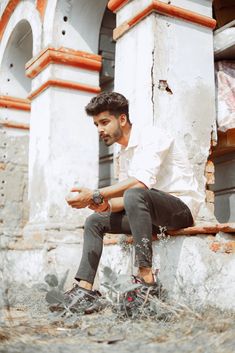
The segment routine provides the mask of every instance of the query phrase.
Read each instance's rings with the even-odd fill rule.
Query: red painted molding
[[[27,62],[25,67],[26,69],[26,75],[31,78],[35,77],[42,71],[51,63],[56,64],[67,65],[77,67],[88,70],[97,71],[99,72],[101,70],[102,62],[102,57],[99,55],[89,53],[81,51],[77,51],[70,49],[64,48],[62,47],[58,49],[50,47],[48,47],[41,52],[38,56],[33,58],[28,62]]]
[[[118,10],[128,2],[130,1],[128,0],[111,0],[107,3],[109,4],[107,5],[110,10],[114,12],[116,12]]]
[[[44,16],[47,4],[47,0],[37,0],[36,3],[36,7],[39,12],[42,19],[44,18]]]
[[[207,16],[201,15],[192,11],[187,10],[179,7],[168,4],[162,2],[157,0],[153,0],[151,4],[138,13],[133,17],[118,27],[114,29],[114,34],[113,36],[115,40],[119,38],[126,32],[146,17],[153,12],[156,12],[168,16],[172,17],[177,18],[209,28],[214,29],[216,25],[216,20],[213,19]]]
[[[14,128],[24,130],[29,130],[30,128],[29,124],[26,124],[13,121],[0,120],[0,125],[5,127],[8,128]]]
[[[31,93],[27,98],[31,100],[35,98],[49,87],[58,87],[63,88],[72,89],[80,91],[84,91],[86,92],[98,94],[101,90],[100,87],[97,87],[89,85],[78,83],[70,81],[66,81],[57,79],[50,79],[43,84],[36,90]]]
[[[31,104],[29,100],[27,99],[18,98],[9,96],[0,96],[0,107],[8,108],[13,109],[19,110],[30,111],[31,109]]]
[[[210,234],[217,234],[218,232],[231,233],[235,233],[235,223],[227,223],[223,224],[214,224],[202,226],[198,226],[190,227],[173,231],[168,231],[167,234],[171,236],[195,236],[199,234],[209,235]],[[104,238],[104,244],[107,245],[111,245],[118,244],[119,242],[119,236],[115,235],[108,235],[110,236]],[[125,242],[130,244],[133,243],[133,238],[132,236],[128,236]],[[157,236],[153,234],[153,241],[158,240]]]
[[[11,15],[17,6],[19,4],[20,0],[10,0],[7,5],[1,17],[0,22],[0,40],[1,40],[5,29],[9,20],[11,16]]]

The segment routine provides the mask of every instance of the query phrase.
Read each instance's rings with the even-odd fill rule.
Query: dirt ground
[[[198,353],[233,353],[235,349],[235,313],[222,312],[214,308],[206,309],[200,311],[190,308],[186,305],[181,306],[181,310],[171,310],[171,315],[165,315],[132,319],[128,318],[122,319],[110,309],[95,314],[76,317],[74,323],[52,322],[49,312],[44,293],[35,288],[22,287],[17,289],[17,294],[13,291],[9,291],[8,301],[0,311],[0,353],[65,353],[92,352],[99,353],[103,352],[122,353],[128,352],[161,353],[193,352]],[[170,308],[169,302],[166,308]]]

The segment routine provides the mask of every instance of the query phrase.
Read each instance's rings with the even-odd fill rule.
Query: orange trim
[[[79,83],[76,83],[71,81],[67,81],[55,79],[50,79],[43,84],[36,90],[29,95],[28,99],[32,100],[44,91],[49,87],[56,87],[72,89],[82,91],[99,94],[101,90],[100,87],[97,87]]]
[[[40,14],[42,19],[44,18],[44,16],[47,4],[47,0],[37,0],[36,5],[36,7]]]
[[[215,241],[210,245],[210,249],[215,252],[223,253],[227,253],[227,254],[231,253],[235,253],[235,241],[221,242]]]
[[[31,104],[29,100],[27,99],[23,99],[14,97],[6,96],[0,96],[0,107],[3,107],[7,108],[20,110],[29,111],[31,110]]]
[[[1,40],[5,29],[10,18],[13,12],[17,6],[19,4],[20,0],[10,0],[7,5],[1,17],[0,22],[0,40]]]
[[[115,40],[119,38],[126,32],[142,20],[147,16],[153,12],[156,12],[168,16],[181,19],[213,29],[215,28],[216,24],[216,20],[213,19],[207,16],[201,15],[192,11],[187,10],[179,7],[168,4],[162,2],[157,0],[153,0],[151,4],[138,13],[133,17],[118,27],[114,29],[114,34],[113,36]]]
[[[27,62],[25,67],[26,69],[26,75],[31,78],[33,78],[36,76],[50,64],[53,63],[72,66],[77,67],[88,70],[96,71],[100,71],[102,64],[102,56],[93,54],[87,52],[77,51],[61,47],[61,48],[57,49],[50,47],[48,47],[41,52],[37,57],[33,58],[28,62]]]
[[[13,121],[0,120],[0,125],[1,125],[7,128],[13,128],[25,130],[29,130],[29,124],[25,124]]]
[[[191,236],[201,234],[206,234],[204,235],[213,234],[217,234],[218,232],[231,233],[235,233],[235,223],[226,223],[224,224],[214,224],[202,226],[198,226],[190,227],[173,231],[169,231],[168,230],[167,235],[174,236],[182,235],[187,236],[185,235]],[[115,235],[109,235],[111,236],[106,236],[104,239],[104,244],[107,245],[118,244],[119,242],[119,236]],[[129,244],[133,243],[133,237],[129,235],[126,239],[126,243],[130,243]],[[158,240],[157,236],[153,234],[153,240]]]
[[[122,7],[128,2],[130,1],[128,0],[111,0],[107,3],[109,4],[107,5],[110,10],[114,12],[118,10]]]

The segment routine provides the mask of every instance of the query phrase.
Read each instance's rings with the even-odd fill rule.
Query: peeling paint
[[[151,96],[152,105],[153,113],[153,121],[154,123],[155,112],[155,108],[154,110],[155,106],[154,98],[155,84],[154,74],[155,58],[155,45],[154,48],[152,51],[152,58],[151,75],[151,81],[152,85],[151,90],[152,88],[151,93],[152,93]]]
[[[172,94],[173,94],[173,93],[168,84],[167,80],[159,80],[158,89],[164,91],[164,89],[167,93]]]

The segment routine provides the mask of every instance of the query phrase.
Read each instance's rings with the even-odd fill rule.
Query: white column
[[[130,101],[131,120],[141,125],[156,124],[168,130],[187,151],[196,177],[200,185],[200,190],[206,195],[205,165],[209,154],[212,135],[215,139],[215,96],[213,50],[213,35],[212,30],[216,22],[211,18],[212,10],[212,1],[196,3],[189,0],[180,0],[169,3],[161,1],[134,0],[129,2],[123,1],[123,6],[117,10],[117,27],[114,32],[117,42],[116,46],[115,85],[115,90],[125,93]],[[213,213],[206,207],[202,207],[199,219],[208,221],[214,219]]]
[[[29,158],[29,189],[30,211],[30,221],[25,232],[35,232],[37,228],[43,230],[58,230],[67,229],[76,231],[82,226],[86,217],[90,210],[75,210],[70,208],[65,201],[65,197],[76,180],[80,185],[95,189],[98,182],[98,139],[97,132],[93,124],[92,118],[86,116],[84,108],[93,96],[99,92],[99,69],[84,69],[74,65],[73,60],[77,60],[77,56],[81,54],[74,51],[50,49],[46,51],[28,64],[27,75],[33,77],[31,99],[30,149]],[[97,61],[98,56],[90,57],[88,53],[83,53],[87,59],[89,66],[91,61]],[[55,63],[57,55],[61,61],[65,61],[64,65],[60,62]],[[53,57],[54,63],[45,64],[45,60],[49,62]],[[40,63],[41,57],[45,57],[44,65]]]

